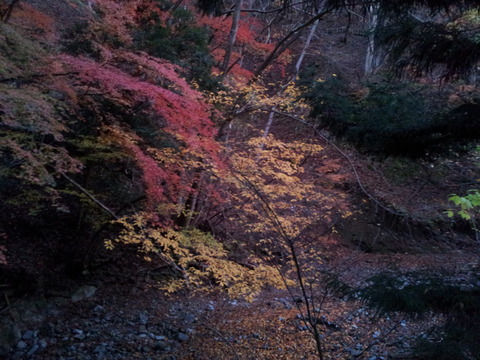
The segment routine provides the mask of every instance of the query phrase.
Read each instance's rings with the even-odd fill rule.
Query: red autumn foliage
[[[84,58],[77,58],[67,55],[61,55],[60,59],[74,71],[78,72],[79,85],[86,86],[99,91],[107,97],[134,105],[139,102],[144,102],[146,98],[156,111],[167,123],[166,131],[193,150],[203,154],[210,159],[216,159],[219,148],[213,139],[217,131],[209,118],[210,114],[210,109],[208,105],[201,101],[201,95],[186,84],[187,83],[174,72],[175,66],[166,62],[132,54],[123,54],[125,60],[136,60],[138,65],[137,70],[143,64],[157,71],[157,79],[150,79],[161,82],[167,80],[171,82],[168,89],[144,80],[132,76],[110,65],[101,65],[91,60]],[[144,74],[148,77],[148,71]]]
[[[165,61],[150,57],[144,54],[136,54],[118,51],[110,64],[100,64],[85,58],[76,58],[63,54],[57,58],[75,72],[76,86],[84,95],[97,94],[109,99],[128,111],[141,104],[147,104],[151,116],[159,118],[156,125],[169,135],[178,145],[174,148],[147,148],[142,139],[125,125],[114,119],[112,123],[104,124],[104,129],[109,133],[108,137],[123,148],[132,156],[143,173],[142,178],[150,211],[160,204],[176,204],[182,195],[187,197],[198,191],[200,174],[212,167],[219,167],[221,163],[218,154],[220,150],[219,144],[215,141],[216,129],[210,118],[213,110],[204,102],[201,94],[189,86],[186,81],[177,75],[175,66]]]

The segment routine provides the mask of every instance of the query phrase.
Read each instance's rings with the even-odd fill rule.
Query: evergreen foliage
[[[476,71],[476,67],[480,57],[480,40],[476,29],[478,20],[469,26],[462,26],[463,21],[442,24],[438,23],[421,21],[410,15],[397,16],[394,21],[390,19],[377,29],[377,36],[379,43],[389,48],[391,59],[399,74],[410,73],[419,77],[427,73],[432,73],[437,69],[442,77],[448,80],[461,78],[466,79]]]
[[[219,82],[211,75],[212,66],[215,64],[208,48],[209,34],[207,29],[194,25],[194,16],[189,10],[182,8],[177,8],[172,13],[168,22],[162,21],[156,12],[152,12],[150,18],[144,22],[143,28],[137,32],[137,47],[153,56],[165,59],[179,65],[185,70],[187,79],[195,81],[203,90],[208,90],[212,91],[220,86]]]
[[[329,130],[336,136],[344,139],[366,152],[382,155],[399,155],[413,157],[422,157],[428,154],[446,154],[453,150],[459,151],[472,148],[474,141],[480,139],[480,120],[478,116],[480,105],[475,99],[450,110],[437,101],[430,93],[429,87],[416,84],[393,81],[385,81],[367,84],[364,90],[364,96],[357,97],[336,75],[324,80],[309,81],[309,76],[304,76],[302,82],[305,87],[304,99],[313,107],[310,115],[318,120],[321,125]]]
[[[478,268],[470,280],[464,283],[459,283],[453,279],[444,278],[423,273],[408,273],[400,276],[392,273],[382,273],[369,279],[370,284],[356,293],[369,306],[375,309],[381,314],[397,312],[401,312],[413,318],[421,317],[431,311],[443,313],[447,319],[443,326],[431,328],[429,337],[419,338],[416,350],[422,359],[465,359],[476,358],[480,356],[479,338],[480,330],[480,287],[478,281]]]

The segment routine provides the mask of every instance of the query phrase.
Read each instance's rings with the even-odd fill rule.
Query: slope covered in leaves
[[[93,8],[66,2],[67,13],[78,13],[69,29],[55,28],[63,24],[48,17],[50,11],[57,10],[53,4],[42,4],[31,21],[19,16],[27,9],[34,9],[28,4],[17,4],[8,22],[1,25],[2,47],[1,104],[2,192],[2,212],[16,214],[8,219],[2,216],[1,233],[5,240],[1,260],[7,266],[43,276],[56,276],[45,271],[49,268],[62,269],[75,275],[89,267],[106,239],[109,249],[118,243],[135,245],[145,253],[145,258],[171,267],[184,284],[200,285],[207,280],[232,290],[237,296],[257,292],[263,283],[280,283],[272,270],[259,264],[256,271],[230,261],[226,250],[212,237],[199,231],[182,231],[195,222],[201,225],[212,211],[224,201],[215,184],[226,169],[212,120],[216,112],[199,91],[181,76],[184,70],[168,61],[132,49],[133,40],[143,23],[155,15],[160,27],[168,17],[153,1],[139,1],[123,4],[113,1],[98,1]],[[17,247],[32,236],[37,226],[44,241],[38,245],[41,250],[36,264],[19,265],[25,260],[8,256],[8,246]],[[40,16],[46,29],[33,36],[29,31]]]

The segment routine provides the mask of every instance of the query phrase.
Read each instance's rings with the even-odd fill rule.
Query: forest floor
[[[17,343],[6,359],[151,359],[204,360],[213,359],[317,359],[311,335],[305,329],[300,313],[305,305],[296,292],[293,297],[285,290],[266,290],[251,302],[230,299],[220,294],[180,294],[168,296],[158,289],[158,273],[153,269],[131,268],[116,273],[92,276],[81,286],[77,285],[70,290],[52,291],[40,297],[13,299],[9,306],[2,308],[2,314],[16,321]],[[420,335],[428,336],[428,329],[444,320],[441,315],[431,314],[420,320],[409,319],[398,313],[380,317],[360,302],[327,295],[318,310],[322,323],[326,359],[409,359],[416,337]],[[458,251],[442,254],[396,254],[384,255],[346,249],[338,252],[327,265],[336,269],[344,281],[352,285],[360,286],[374,274],[390,269],[406,272],[426,270],[453,276],[458,282],[467,281],[469,270],[478,260],[478,255]]]

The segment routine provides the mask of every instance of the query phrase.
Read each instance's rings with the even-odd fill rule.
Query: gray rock
[[[185,341],[187,341],[189,338],[190,337],[186,334],[182,332],[179,332],[177,336],[177,339],[182,342]]]
[[[76,335],[73,335],[73,338],[81,340],[84,340],[86,337],[85,332],[84,334],[83,330],[77,329],[73,329],[72,332]]]
[[[191,313],[187,313],[184,317],[183,320],[187,323],[194,323],[197,319],[195,315]]]
[[[145,312],[141,312],[139,315],[139,323],[142,325],[146,325],[148,322],[149,317],[147,313]]]
[[[154,350],[158,351],[167,352],[171,350],[171,349],[166,341],[158,341],[154,346]]]
[[[98,313],[103,313],[105,311],[103,306],[99,305],[96,305],[93,310],[95,313],[100,314]]]
[[[36,344],[28,351],[27,355],[30,356],[34,355],[33,354],[37,352],[40,347],[38,344]]]
[[[35,336],[35,332],[32,330],[28,330],[23,334],[22,339],[27,340],[33,339]]]
[[[75,302],[81,301],[87,299],[91,297],[96,293],[97,289],[95,286],[87,285],[79,288],[75,291],[71,298],[72,301]]]
[[[95,347],[94,351],[96,354],[96,360],[102,360],[106,359],[107,355],[106,356],[107,351],[106,346],[102,344]]]
[[[360,356],[363,352],[362,350],[351,350],[350,353],[351,356],[356,357]]]
[[[17,348],[22,350],[25,349],[26,349],[27,345],[24,341],[19,341],[17,345]]]

